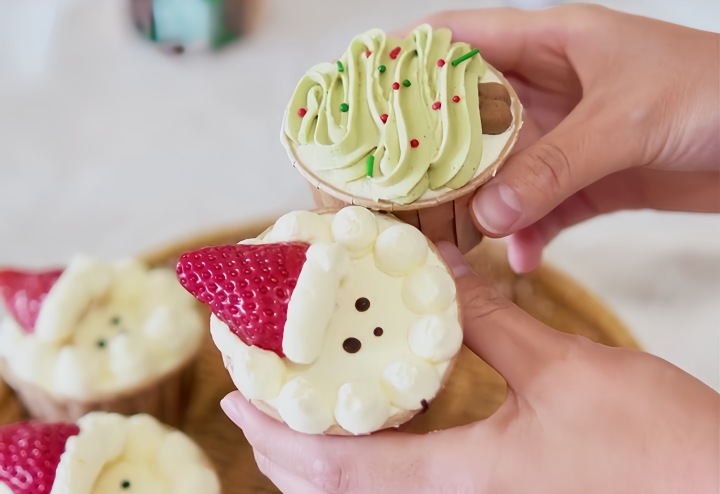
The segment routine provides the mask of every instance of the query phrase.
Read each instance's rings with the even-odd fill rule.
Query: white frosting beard
[[[199,347],[204,329],[195,300],[178,285],[173,271],[169,269],[148,269],[136,261],[111,263],[76,257],[62,274],[43,302],[34,333],[28,335],[8,316],[0,324],[0,359],[4,359],[17,377],[40,387],[57,397],[85,400],[104,397],[135,386],[175,368]]]
[[[0,481],[0,494],[13,494],[13,493],[10,489],[4,482]]]
[[[130,417],[94,411],[79,420],[80,434],[69,438],[57,469],[55,482],[50,494],[220,494],[220,486],[216,474],[208,465],[200,449],[182,432],[167,428],[149,415],[137,415]]]
[[[283,341],[284,360],[272,352],[245,345],[226,325],[213,315],[211,321],[211,333],[239,390],[249,399],[261,401],[274,409],[291,428],[304,433],[322,433],[335,424],[354,434],[365,434],[381,429],[389,418],[406,410],[418,410],[435,397],[449,362],[460,349],[462,341],[454,283],[444,264],[428,246],[427,240],[418,230],[395,219],[351,205],[337,213],[317,214],[304,211],[291,213],[280,219],[266,237],[247,243],[264,243],[301,240],[312,243],[290,302]],[[354,353],[347,352],[343,345],[349,337],[360,341],[360,349]],[[369,310],[356,310],[356,301],[365,297],[370,303]]]

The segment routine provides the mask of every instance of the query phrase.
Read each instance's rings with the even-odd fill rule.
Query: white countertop
[[[0,0],[0,264],[38,266],[65,262],[77,251],[110,258],[129,255],[196,232],[313,205],[305,182],[290,166],[278,139],[282,113],[296,83],[309,65],[332,58],[356,34],[374,26],[392,30],[436,9],[504,5],[503,1],[422,0],[343,2],[336,0],[263,0],[255,32],[218,56],[173,58],[162,55],[140,40],[126,23],[124,0]],[[679,366],[720,390],[720,216],[636,212],[611,215],[579,226],[562,234],[549,248],[546,258],[594,290],[628,323],[646,349]],[[599,3],[708,30],[720,31],[720,4],[716,0],[670,1],[613,0]],[[515,4],[536,4],[544,0],[515,0]]]

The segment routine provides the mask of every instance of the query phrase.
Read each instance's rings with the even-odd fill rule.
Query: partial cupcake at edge
[[[182,255],[177,266],[179,283],[212,309],[210,331],[236,387],[259,409],[297,431],[311,434],[360,435],[400,425],[428,408],[449,377],[463,339],[454,281],[435,247],[419,230],[391,216],[353,205],[340,210],[298,211],[285,215],[259,237],[233,245],[206,248]]]
[[[193,441],[183,433],[162,424],[151,416],[143,414],[126,417],[114,413],[92,412],[74,423],[66,422],[49,423],[39,422],[24,422],[0,426],[0,494],[220,494],[219,479],[205,455]]]
[[[52,421],[74,421],[92,410],[112,411],[126,414],[149,413],[168,424],[178,425],[189,398],[193,363],[200,348],[206,326],[201,315],[202,307],[178,286],[172,269],[150,269],[136,260],[109,262],[78,256],[64,269],[39,272],[0,268],[0,295],[9,314],[0,323],[0,375],[16,392],[32,417]]]
[[[479,51],[466,43],[451,41],[452,33],[446,29],[433,30],[429,25],[420,25],[404,39],[391,38],[379,29],[371,30],[353,39],[347,51],[335,62],[320,63],[309,70],[299,83],[285,111],[281,139],[293,164],[310,183],[318,207],[360,205],[377,210],[391,211],[403,220],[418,227],[434,241],[443,240],[454,242],[465,252],[481,240],[467,212],[467,206],[474,190],[491,178],[510,153],[522,126],[522,107],[516,93],[503,75],[483,60]]]

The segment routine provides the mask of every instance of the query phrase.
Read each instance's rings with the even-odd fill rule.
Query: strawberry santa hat
[[[56,471],[67,442],[70,437],[78,435],[80,430],[77,425],[64,423],[50,424],[31,422],[25,422],[0,427],[0,494],[4,494],[8,491],[13,494],[49,494],[55,481]]]
[[[34,333],[37,320],[43,303],[51,289],[63,273],[63,269],[56,269],[38,272],[31,272],[5,269],[0,271],[0,295],[8,312],[26,333]]]
[[[8,312],[24,332],[46,342],[60,342],[73,333],[77,322],[91,301],[103,296],[112,284],[114,272],[111,264],[82,256],[78,256],[72,260],[66,268],[43,271],[26,271],[6,269],[0,270],[0,295]]]
[[[301,242],[282,243],[253,245],[244,244],[209,247],[182,255],[177,265],[178,279],[185,289],[212,309],[213,313],[222,321],[248,346],[254,346],[274,352],[283,358],[283,336],[290,300],[305,262],[309,244]]]

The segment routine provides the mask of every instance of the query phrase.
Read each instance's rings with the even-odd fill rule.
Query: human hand
[[[517,272],[530,271],[539,265],[543,247],[564,228],[597,215],[623,209],[651,208],[664,210],[720,212],[720,35],[626,14],[591,5],[570,5],[534,12],[505,9],[445,12],[422,19],[436,28],[451,28],[454,39],[476,46],[487,61],[504,73],[513,85],[525,107],[525,122],[516,152],[486,186],[480,188],[472,206],[478,227],[492,238],[512,234],[508,242],[510,263]]]
[[[438,246],[456,277],[459,299],[465,310],[465,344],[504,376],[508,384],[507,400],[490,419],[424,436],[388,430],[365,437],[306,435],[294,431],[257,410],[236,391],[222,401],[224,411],[243,430],[254,451],[260,469],[286,494],[355,493],[540,493],[636,493],[718,492],[720,398],[714,391],[676,367],[656,357],[641,352],[605,347],[580,337],[560,333],[539,322],[483,284],[454,246],[443,242]]]

